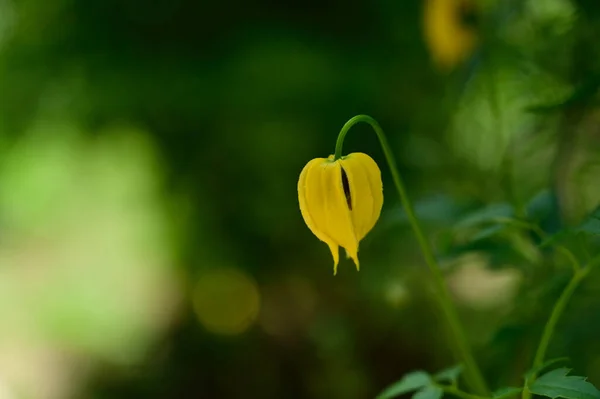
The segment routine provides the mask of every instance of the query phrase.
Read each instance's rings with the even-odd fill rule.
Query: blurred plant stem
[[[439,388],[441,388],[444,392],[454,396],[458,398],[465,399],[489,399],[488,397],[471,394],[463,391],[454,386],[444,386],[440,385]]]
[[[591,263],[585,267],[581,267],[575,259],[576,265],[573,276],[565,288],[554,306],[551,314],[544,328],[542,336],[535,354],[532,370],[538,370],[525,380],[525,386],[522,392],[522,399],[531,399],[531,393],[528,387],[535,381],[537,373],[544,363],[544,359],[550,342],[555,330],[558,321],[562,315],[570,299],[582,280],[588,275],[591,268]]]
[[[464,374],[466,382],[475,393],[482,395],[487,395],[489,390],[472,353],[464,331],[461,324],[456,310],[440,269],[429,242],[425,237],[403,183],[393,154],[383,131],[377,121],[366,115],[359,115],[350,119],[341,129],[336,143],[334,160],[341,158],[343,143],[346,135],[351,127],[360,122],[368,123],[374,130],[377,135],[388,163],[393,180],[403,206],[427,264],[431,272],[438,294],[439,304],[448,324],[455,354],[463,364],[465,368]]]

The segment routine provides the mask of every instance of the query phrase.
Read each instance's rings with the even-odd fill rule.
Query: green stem
[[[581,281],[589,272],[589,268],[583,268],[585,269],[580,269],[575,273],[557,301],[545,326],[542,337],[535,355],[533,365],[534,368],[541,366],[543,364],[546,353],[548,347],[558,321],[562,315],[571,297]]]
[[[461,390],[454,386],[444,386],[440,385],[439,388],[441,388],[444,392],[455,396],[462,399],[490,399],[489,397],[476,395],[465,392]]]
[[[535,354],[532,368],[537,369],[543,364],[546,353],[557,324],[574,292],[582,280],[586,277],[590,270],[589,266],[582,268],[578,268],[558,299],[554,306],[551,314],[545,325],[541,339]],[[531,393],[529,390],[529,386],[537,379],[535,374],[526,379],[525,387],[522,393],[522,399],[531,399]]]
[[[465,378],[471,389],[477,393],[485,395],[489,392],[485,381],[473,356],[465,334],[460,323],[458,315],[438,264],[431,247],[424,235],[419,221],[416,216],[411,202],[406,192],[393,154],[383,131],[377,122],[372,117],[365,115],[359,115],[350,119],[342,128],[336,143],[334,160],[341,158],[343,143],[346,135],[351,127],[360,122],[368,123],[374,130],[378,137],[391,172],[392,177],[408,219],[415,234],[426,262],[433,276],[433,280],[439,295],[439,301],[441,309],[446,319],[455,346],[455,350],[465,367]]]

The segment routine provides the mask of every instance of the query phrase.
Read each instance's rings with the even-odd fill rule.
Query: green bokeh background
[[[361,272],[344,259],[335,278],[329,249],[309,232],[298,210],[297,178],[308,160],[332,154],[339,129],[352,116],[365,113],[375,117],[388,135],[410,195],[439,256],[476,355],[492,388],[521,383],[552,305],[570,274],[567,260],[550,255],[529,233],[483,226],[486,217],[527,213],[549,233],[577,224],[600,203],[600,116],[597,93],[600,80],[600,4],[595,0],[479,0],[479,45],[463,63],[449,72],[437,69],[423,37],[424,1],[305,2],[160,0],[154,1],[0,0],[0,398],[370,398],[411,369],[435,371],[455,363],[430,288],[430,277],[396,195],[378,140],[365,124],[352,128],[344,149],[369,153],[382,168],[385,201],[380,221],[360,245]],[[568,356],[575,371],[600,386],[600,273],[594,273],[576,294],[550,347],[550,357]],[[600,248],[592,235],[568,243],[582,259]],[[448,18],[461,22],[459,9]]]

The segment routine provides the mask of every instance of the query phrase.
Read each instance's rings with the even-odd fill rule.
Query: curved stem
[[[439,304],[446,319],[455,348],[456,353],[465,367],[465,379],[471,389],[480,394],[486,395],[489,391],[472,353],[465,334],[459,320],[458,314],[453,304],[451,297],[436,259],[433,254],[432,247],[424,235],[419,221],[416,216],[411,202],[406,192],[393,154],[383,131],[377,122],[372,117],[365,115],[359,115],[350,119],[343,127],[337,139],[335,151],[334,160],[341,158],[343,142],[346,135],[351,127],[360,122],[368,123],[374,130],[378,137],[388,164],[396,188],[400,197],[401,202],[414,232],[426,262],[433,276],[433,280],[439,295]]]
[[[588,273],[589,269],[587,268],[577,270],[568,284],[555,304],[551,314],[544,328],[543,334],[534,358],[533,367],[535,368],[540,366],[543,364],[546,352],[558,321],[562,315],[571,297],[581,281]]]
[[[532,369],[537,369],[543,364],[546,353],[557,324],[574,292],[582,280],[586,277],[590,270],[589,265],[588,267],[576,269],[575,273],[561,294],[554,306],[551,314],[544,328],[542,336],[534,357],[533,365]],[[527,399],[531,398],[531,393],[529,390],[529,386],[537,379],[535,374],[526,379],[525,387],[522,393],[522,399]]]
[[[567,248],[561,245],[556,245],[556,249],[560,252],[567,258],[568,258],[572,266],[574,273],[578,273],[581,268],[579,262],[572,252]]]

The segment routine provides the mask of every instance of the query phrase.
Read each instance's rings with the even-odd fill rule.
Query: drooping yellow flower
[[[348,257],[352,258],[359,271],[358,251],[359,243],[374,226],[379,217],[383,203],[383,191],[380,171],[374,160],[364,153],[352,153],[335,161],[333,154],[327,158],[312,159],[301,172],[298,184],[299,205],[304,220],[309,228],[318,238],[329,246],[334,260],[334,276],[336,273],[339,260],[339,247],[345,248]]]
[[[476,9],[472,0],[425,0],[424,19],[424,29],[425,39],[429,48],[434,62],[440,69],[447,70],[451,69],[462,62],[472,53],[477,41],[477,33],[475,29]]]

